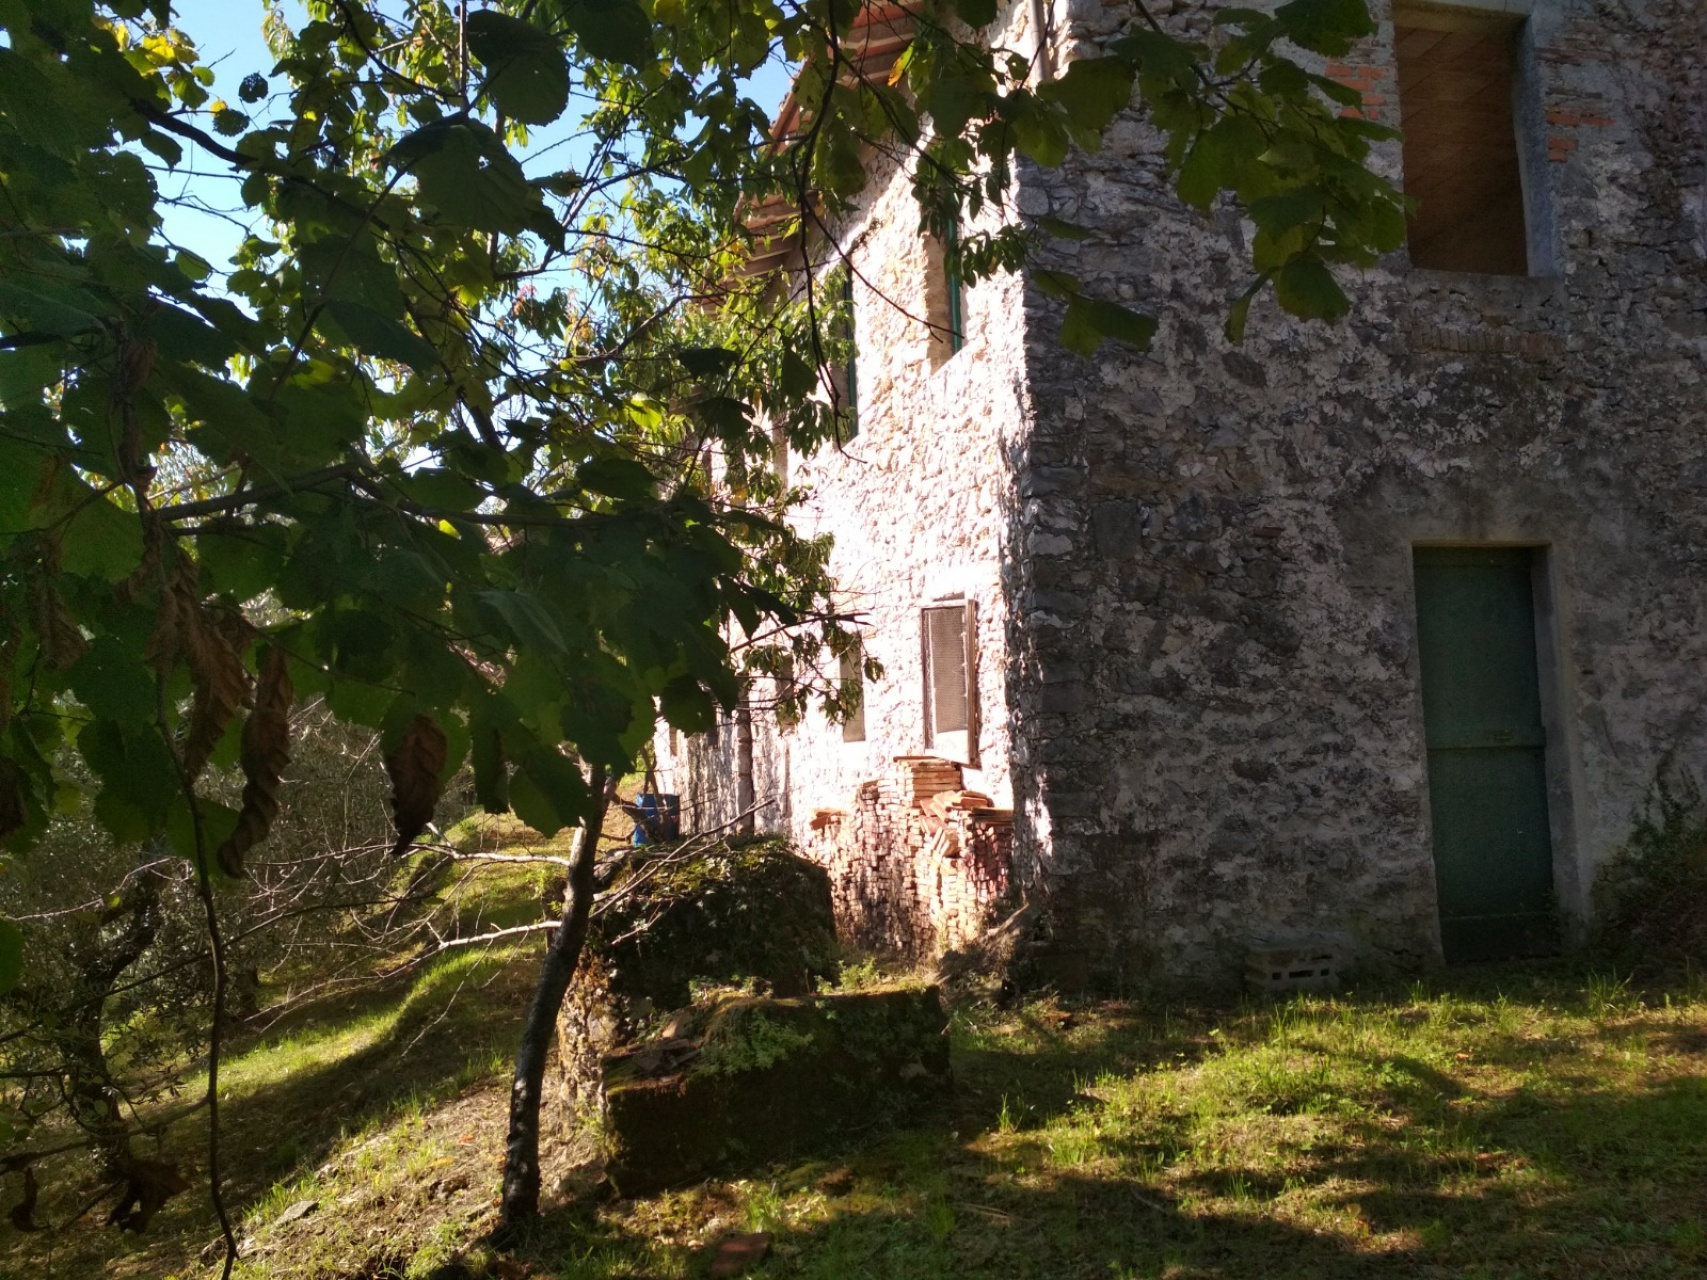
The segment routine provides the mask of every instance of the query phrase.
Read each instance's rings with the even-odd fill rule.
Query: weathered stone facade
[[[1097,234],[1048,251],[1098,291],[1158,311],[1163,327],[1149,354],[1108,346],[1088,361],[1061,350],[1057,308],[1019,278],[979,285],[966,302],[974,340],[934,371],[922,337],[876,298],[860,298],[861,377],[872,371],[865,430],[849,449],[800,468],[815,497],[807,519],[837,534],[836,572],[869,614],[887,679],[868,690],[868,742],[850,745],[823,723],[765,737],[781,803],[766,819],[808,845],[814,809],[847,809],[858,784],[921,748],[918,609],[939,595],[970,593],[979,601],[982,771],[965,784],[1014,806],[1015,879],[1048,901],[1053,944],[1105,979],[1130,983],[1227,982],[1248,947],[1325,938],[1366,967],[1417,967],[1440,959],[1412,563],[1418,544],[1498,544],[1537,548],[1540,663],[1556,902],[1569,931],[1587,920],[1594,868],[1619,845],[1662,756],[1707,764],[1707,49],[1707,12],[1697,0],[1536,0],[1525,29],[1520,111],[1532,275],[1512,277],[1414,271],[1402,253],[1352,283],[1353,315],[1337,327],[1297,321],[1260,302],[1239,347],[1221,337],[1220,318],[1248,280],[1237,215],[1198,216],[1169,197],[1154,135],[1135,117],[1117,122],[1101,152],[1020,177],[1019,207],[1075,220]],[[904,300],[918,240],[903,181],[880,181],[851,243]],[[1385,0],[1374,0],[1381,31],[1336,72],[1392,104],[1393,48]],[[1081,52],[1123,24],[1125,11],[1075,3],[1055,20]]]

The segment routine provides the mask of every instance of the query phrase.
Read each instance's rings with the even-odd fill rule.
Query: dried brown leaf
[[[392,850],[394,856],[403,854],[431,820],[442,790],[441,775],[448,753],[448,743],[443,731],[428,715],[416,714],[394,749],[385,756],[384,764],[392,785],[391,801],[398,838]]]
[[[62,599],[49,576],[45,573],[35,581],[36,628],[38,640],[44,660],[51,669],[64,670],[76,663],[90,648],[89,641],[84,637],[68,607]]]
[[[144,656],[150,666],[163,675],[171,670],[183,649],[187,621],[185,603],[175,581],[168,584],[162,592],[154,623],[145,647]],[[129,584],[120,587],[121,595]]]
[[[253,846],[264,840],[276,815],[283,771],[289,762],[289,713],[294,694],[285,653],[277,647],[270,649],[262,664],[255,694],[255,704],[245,724],[242,737],[241,766],[246,778],[242,802],[235,830],[217,849],[216,858],[222,870],[233,878],[243,875],[244,857]]]
[[[194,696],[183,748],[184,769],[192,780],[199,776],[250,689],[248,673],[239,655],[222,635],[207,626],[205,617],[199,617],[194,634],[196,643],[192,651],[191,667]]]

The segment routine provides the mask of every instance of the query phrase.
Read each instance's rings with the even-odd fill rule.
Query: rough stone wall
[[[991,922],[992,911],[1009,893],[1013,813],[993,806],[989,796],[963,789],[963,768],[934,756],[899,758],[891,775],[859,783],[849,808],[815,810],[803,852],[829,872],[839,935],[866,949],[914,958],[931,958],[976,939]]]
[[[905,171],[874,161],[868,189],[840,236],[857,272],[854,285],[859,431],[844,447],[789,460],[790,480],[811,493],[792,518],[804,534],[833,533],[832,567],[845,607],[862,615],[867,653],[884,665],[884,678],[865,685],[865,741],[850,742],[816,710],[794,728],[780,729],[767,713],[753,714],[755,787],[759,829],[789,832],[800,848],[810,843],[812,814],[820,808],[851,809],[860,785],[887,776],[897,756],[953,749],[924,740],[920,609],[968,597],[977,604],[978,694],[982,727],[964,784],[1006,805],[1011,797],[1005,656],[1008,626],[1001,568],[1006,559],[1013,455],[1022,445],[1026,417],[1020,331],[1025,289],[1017,276],[985,281],[963,292],[964,347],[948,357],[924,322],[932,263]],[[693,823],[725,821],[734,815],[734,728],[722,725],[713,744],[704,736],[670,747],[665,733],[658,740],[662,785],[684,792]],[[1027,5],[1020,0],[997,28],[1023,48]]]
[[[1401,254],[1357,283],[1352,317],[1335,329],[1257,307],[1241,348],[1223,341],[1219,319],[1246,282],[1236,216],[1199,217],[1168,198],[1154,136],[1134,119],[1118,122],[1103,152],[1025,179],[1024,204],[1098,229],[1097,238],[1051,251],[1096,288],[1159,311],[1163,329],[1148,356],[1109,347],[1087,362],[1059,349],[1054,305],[1029,293],[1025,345],[1036,428],[1024,447],[1007,544],[1028,550],[1008,563],[1018,853],[1024,876],[1049,892],[1056,946],[1084,953],[1095,973],[1134,982],[1227,982],[1248,944],[1328,938],[1369,966],[1423,964],[1439,959],[1411,567],[1418,541],[1513,543],[1545,547],[1543,691],[1549,702],[1549,769],[1558,898],[1580,922],[1595,866],[1618,845],[1662,754],[1707,764],[1707,387],[1707,276],[1703,269],[1703,9],[1698,0],[1538,0],[1529,35],[1535,128],[1546,129],[1529,196],[1551,214],[1555,275],[1520,279],[1411,271]],[[1375,0],[1381,30],[1341,71],[1381,93],[1395,84],[1387,6]],[[1116,28],[1124,13],[1076,10],[1083,42]]]
[[[836,533],[835,568],[888,676],[867,689],[867,741],[853,744],[816,717],[786,734],[754,719],[760,821],[843,868],[841,899],[909,899],[901,862],[858,872],[838,826],[878,827],[891,760],[923,750],[918,608],[962,592],[979,600],[983,766],[965,784],[1015,807],[1013,850],[1019,884],[1048,898],[1054,945],[1074,970],[1139,984],[1232,982],[1247,947],[1327,940],[1364,967],[1415,967],[1439,960],[1411,560],[1418,542],[1505,543],[1543,547],[1541,643],[1557,894],[1568,920],[1585,919],[1595,867],[1619,844],[1662,755],[1707,765],[1707,450],[1707,168],[1706,13],[1698,0],[1536,0],[1523,52],[1527,182],[1537,276],[1512,278],[1413,271],[1401,253],[1354,284],[1354,314],[1338,327],[1299,322],[1259,303],[1240,348],[1222,340],[1220,318],[1248,281],[1236,215],[1197,216],[1169,197],[1156,138],[1135,115],[1116,122],[1102,151],[1022,180],[1021,207],[1094,227],[1097,237],[1050,251],[1099,291],[1157,311],[1164,325],[1149,355],[1108,347],[1087,362],[1058,346],[1056,308],[1015,279],[969,291],[967,349],[933,369],[925,333],[879,294],[913,311],[924,259],[903,175],[879,172],[848,236],[856,251],[862,434],[844,451],[793,464],[814,495],[802,523]],[[1388,6],[1375,0],[1378,35],[1330,71],[1366,91],[1368,114],[1394,119],[1397,101]],[[730,809],[733,738],[665,763],[706,814]],[[1128,14],[1079,0],[1054,9],[1063,62],[1090,53]],[[1402,169],[1396,145],[1377,158],[1389,174]],[[1177,0],[1152,10],[1192,20]]]

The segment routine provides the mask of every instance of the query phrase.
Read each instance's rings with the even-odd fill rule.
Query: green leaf
[[[1061,341],[1067,348],[1087,357],[1092,356],[1105,338],[1123,342],[1139,350],[1147,350],[1157,328],[1157,321],[1152,317],[1141,315],[1119,304],[1078,295],[1069,302],[1062,326]]]
[[[468,15],[466,30],[469,48],[488,71],[482,87],[503,114],[526,124],[543,125],[562,115],[569,99],[570,75],[567,59],[555,39],[536,25],[489,9]]]
[[[205,854],[215,875],[222,873],[212,854],[235,829],[239,815],[237,810],[216,801],[200,798],[197,805],[202,825],[201,854]],[[187,803],[175,803],[168,814],[166,826],[167,838],[174,851],[193,866],[200,866],[202,859],[198,852],[194,819]]]
[[[519,591],[490,590],[476,593],[476,599],[495,614],[519,645],[553,653],[564,653],[566,648],[560,629],[543,604],[533,595]]]
[[[1036,226],[1055,237],[1072,241],[1086,241],[1096,234],[1094,230],[1076,223],[1050,215],[1040,215],[1032,219]]]
[[[171,168],[175,168],[183,159],[184,149],[177,141],[162,133],[152,130],[142,135],[139,141],[144,148],[160,158]]]
[[[1059,300],[1068,300],[1079,296],[1081,289],[1078,279],[1067,273],[1051,269],[1041,268],[1035,270],[1030,274],[1033,281],[1045,296]]]
[[[551,747],[535,746],[526,753],[509,785],[514,813],[531,827],[547,836],[581,821],[587,807],[587,787],[579,769],[567,758]]]
[[[740,363],[741,357],[739,353],[722,347],[688,347],[677,350],[676,356],[680,363],[695,377],[712,378],[728,373]]]
[[[64,530],[61,566],[68,573],[115,582],[123,580],[141,564],[143,552],[142,523],[134,512],[125,510],[105,498],[98,497],[82,504]]]
[[[1312,184],[1252,201],[1248,210],[1254,222],[1272,235],[1278,236],[1296,226],[1313,226],[1322,219],[1324,208],[1323,192]]]
[[[28,527],[28,518],[49,461],[49,452],[12,435],[12,416],[0,417],[0,543],[17,531]]]
[[[1296,257],[1281,267],[1275,278],[1277,301],[1290,313],[1304,317],[1337,321],[1349,312],[1351,303],[1327,266],[1316,257]]]
[[[13,284],[0,283],[0,320],[14,321],[6,327],[67,337],[101,329],[100,321],[89,311]]]
[[[35,60],[22,56],[13,48],[0,49],[0,110],[22,137],[61,156],[75,158],[81,143],[76,117],[54,90],[54,84],[40,69]]]
[[[110,720],[98,719],[80,730],[76,744],[93,773],[103,784],[94,804],[95,815],[114,838],[125,844],[141,840],[163,831],[173,799],[181,794],[180,783],[170,755],[154,726],[121,725]]]
[[[1310,73],[1307,80],[1338,106],[1361,107],[1363,100],[1362,92],[1330,77]]]
[[[0,996],[4,996],[17,986],[22,977],[24,940],[22,929],[11,919],[0,918]]]
[[[157,716],[155,681],[139,656],[114,635],[106,634],[96,637],[90,648],[69,671],[67,678],[72,691],[91,713],[102,719],[125,725],[149,725]]]
[[[509,773],[503,738],[503,726],[514,721],[513,714],[501,697],[485,697],[475,704],[469,724],[471,752],[476,798],[488,813],[506,813],[510,807]]]
[[[974,29],[981,29],[994,21],[997,14],[996,0],[952,0],[952,7],[961,20]]]
[[[589,492],[598,493],[623,501],[639,501],[652,497],[655,490],[655,480],[649,469],[635,459],[618,457],[604,457],[593,459],[583,464],[576,472],[577,482]]]
[[[1299,47],[1327,56],[1340,56],[1349,52],[1357,41],[1373,34],[1376,29],[1364,0],[1292,0],[1276,10],[1274,16],[1284,36]]]
[[[821,132],[813,158],[813,178],[820,188],[832,195],[846,199],[863,190],[867,181],[867,174],[855,134],[837,117],[832,117]]]
[[[254,599],[272,586],[286,559],[288,534],[283,526],[266,522],[258,522],[248,527],[198,533],[195,546],[205,579],[211,588],[240,603]]]
[[[716,707],[712,698],[700,684],[689,676],[680,676],[670,681],[664,688],[660,697],[660,711],[668,723],[684,733],[702,733],[712,728],[716,719]]]
[[[1100,135],[1117,114],[1131,103],[1133,84],[1133,70],[1128,60],[1117,57],[1083,58],[1072,63],[1065,75],[1042,86],[1038,94],[1063,107],[1074,130],[1082,142],[1094,135]]]
[[[361,303],[333,298],[325,304],[321,314],[333,331],[330,336],[347,341],[369,355],[406,364],[419,373],[426,374],[437,368],[440,362],[438,353],[429,343],[400,322],[384,315]]]
[[[692,407],[692,412],[695,417],[725,435],[740,434],[751,425],[752,407],[743,401],[729,396],[707,396],[695,402]]]
[[[466,119],[454,118],[424,126],[402,139],[389,154],[392,162],[407,168],[417,177],[421,198],[449,220],[474,229],[519,234],[538,199],[520,165],[486,125]]]
[[[1242,342],[1248,318],[1248,314],[1253,301],[1270,279],[1272,273],[1264,272],[1238,298],[1230,309],[1224,331],[1229,341],[1236,344]]]
[[[640,67],[652,58],[654,51],[652,24],[645,11],[635,0],[561,0],[561,9],[569,29],[574,33],[582,50],[594,58]]]

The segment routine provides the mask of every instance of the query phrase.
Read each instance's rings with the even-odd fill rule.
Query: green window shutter
[[[959,352],[964,344],[963,305],[963,287],[958,262],[959,245],[957,220],[950,220],[945,243],[944,270],[947,296],[950,354]]]
[[[850,349],[845,366],[845,407],[846,419],[845,440],[850,441],[858,436],[860,428],[857,370],[857,337],[851,269],[844,275],[842,293],[845,315],[845,333]]]

